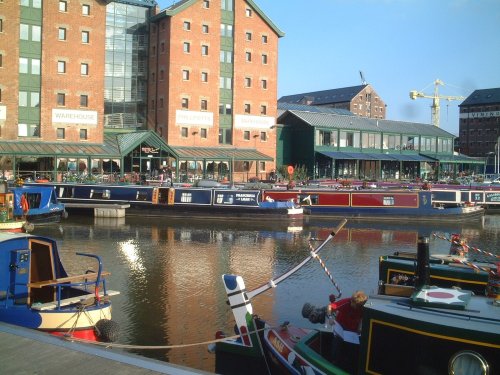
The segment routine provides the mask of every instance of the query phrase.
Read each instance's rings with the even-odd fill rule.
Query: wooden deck
[[[131,354],[115,349],[108,349],[67,341],[48,334],[20,327],[0,323],[0,360],[2,364],[0,372],[4,374],[62,374],[66,375],[79,374],[100,374],[104,373],[125,375],[160,374],[182,375],[205,374],[210,373],[175,365]]]

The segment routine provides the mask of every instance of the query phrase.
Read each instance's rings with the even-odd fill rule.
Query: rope
[[[453,262],[462,264],[474,269],[477,271],[483,271],[488,273],[493,276],[497,276],[496,272],[491,269],[484,267],[479,266],[471,262],[464,260],[454,258],[453,261]]]
[[[437,238],[445,240],[453,244],[459,245],[464,247],[468,249],[468,250],[472,250],[476,252],[490,256],[495,258],[500,259],[500,255],[494,254],[493,253],[482,250],[476,247],[473,247],[466,244],[463,244],[457,241],[454,241],[444,236],[443,236],[433,233],[433,236]]]
[[[327,268],[326,265],[316,252],[314,252],[314,249],[310,243],[309,242],[309,246],[311,253],[311,257],[318,260],[322,268],[338,292],[338,294],[336,297],[337,299],[341,297],[342,293],[342,292],[339,286],[334,279],[330,272]]]
[[[223,338],[200,342],[194,343],[173,345],[153,346],[147,346],[135,345],[112,343],[100,342],[78,338],[70,336],[61,336],[61,338],[65,340],[95,345],[99,346],[103,346],[107,348],[136,349],[148,350],[167,349],[172,349],[192,347],[196,346],[205,345],[205,346],[214,343],[221,342],[241,337],[242,335],[238,334],[236,335],[228,336]],[[279,327],[266,327],[251,331],[244,335],[249,335],[263,331],[267,329],[274,329]]]

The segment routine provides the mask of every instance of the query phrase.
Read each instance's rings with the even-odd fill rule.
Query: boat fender
[[[118,339],[119,333],[119,327],[118,323],[112,320],[106,319],[100,319],[96,324],[94,328],[97,337],[99,341],[104,342],[114,342]]]
[[[325,323],[326,313],[326,307],[322,307],[318,308],[308,303],[305,303],[302,309],[302,316],[307,319],[312,323],[318,323],[323,324]]]
[[[23,229],[25,233],[29,233],[33,231],[34,229],[34,224],[27,222],[23,225]]]
[[[62,218],[65,219],[69,218],[68,217],[68,213],[65,209],[62,214]]]

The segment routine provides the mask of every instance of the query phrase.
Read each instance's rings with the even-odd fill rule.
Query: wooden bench
[[[55,309],[59,306],[66,306],[77,303],[86,301],[86,300],[95,298],[95,293],[88,293],[78,296],[64,299],[60,300],[59,305],[57,301],[45,303],[37,303],[32,305],[31,308],[38,311],[51,310]],[[121,293],[117,291],[108,290],[106,296],[115,296]],[[104,292],[99,292],[99,297],[104,297]]]
[[[65,283],[79,282],[83,282],[85,280],[96,280],[98,273],[89,273],[87,274],[79,275],[56,279],[40,281],[27,284],[29,288],[41,288],[47,286],[52,286]],[[105,278],[105,277],[110,275],[110,272],[104,271],[106,272],[101,272],[101,279]]]

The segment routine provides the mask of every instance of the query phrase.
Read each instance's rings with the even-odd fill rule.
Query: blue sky
[[[417,90],[432,95],[436,78],[442,80],[447,85],[439,87],[439,94],[445,96],[469,96],[475,89],[500,88],[500,0],[315,0],[311,1],[295,0],[253,0],[286,35],[279,41],[278,97],[305,92],[352,86],[361,84],[359,70],[363,72],[366,81],[370,83],[387,105],[387,119],[431,123],[431,99],[420,98],[412,101],[409,96],[409,90]],[[458,105],[462,102],[441,100],[441,128],[458,135]],[[159,0],[159,4],[162,9],[173,4],[173,0]]]

